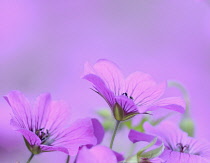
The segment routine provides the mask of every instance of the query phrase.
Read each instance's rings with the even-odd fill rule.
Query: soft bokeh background
[[[77,118],[88,116],[95,116],[94,111],[107,106],[105,102],[98,96],[88,89],[90,85],[89,83],[80,79],[83,69],[83,64],[87,61],[94,63],[97,59],[104,58],[112,60],[118,64],[126,75],[137,70],[149,73],[158,81],[170,79],[179,81],[188,89],[191,99],[191,111],[193,119],[196,124],[196,137],[202,138],[210,140],[209,116],[210,110],[210,1],[200,0],[136,0],[130,1],[122,0],[112,1],[107,0],[105,1],[35,1],[0,1],[0,97],[6,94],[10,91],[16,89],[20,90],[30,97],[34,98],[41,93],[50,91],[55,99],[63,99],[67,101],[71,107],[71,121]],[[0,103],[0,162],[25,162],[30,154],[27,150],[20,135],[12,130],[9,124],[11,110],[2,97]],[[58,152],[46,153],[34,158],[33,162],[64,162],[66,158],[65,154]],[[180,95],[179,92],[171,88],[167,94]],[[117,144],[120,144],[119,135]],[[126,138],[127,134],[120,137]],[[122,148],[126,147],[121,144]]]

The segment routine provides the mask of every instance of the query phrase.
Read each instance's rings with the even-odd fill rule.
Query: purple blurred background
[[[38,1],[34,2],[24,1],[0,1],[0,97],[15,89],[20,90],[32,99],[41,93],[46,92],[52,93],[54,99],[62,99],[66,100],[71,108],[72,118],[70,121],[87,116],[95,116],[94,111],[107,107],[106,103],[98,96],[89,90],[90,84],[80,78],[83,71],[83,64],[87,61],[94,63],[101,58],[109,59],[117,63],[127,75],[132,72],[137,70],[149,73],[159,82],[167,79],[179,81],[186,87],[190,95],[192,107],[191,113],[196,125],[196,137],[209,139],[210,135],[209,123],[210,107],[209,103],[210,99],[210,1],[194,0],[143,0],[125,1],[127,0],[113,1],[62,1],[56,2]],[[9,124],[11,110],[2,97],[0,103],[0,129],[1,133],[0,140],[0,162],[13,162],[17,161],[24,162],[28,158],[30,154],[27,150],[20,134],[13,131]],[[64,162],[66,158],[65,154],[59,152],[46,153],[34,158],[32,162]],[[170,88],[167,94],[180,95],[179,91]]]

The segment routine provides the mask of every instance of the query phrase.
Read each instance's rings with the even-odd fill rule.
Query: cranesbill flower
[[[136,115],[140,113],[144,113],[148,111],[152,111],[160,108],[164,108],[176,111],[182,113],[184,112],[184,103],[182,99],[178,97],[174,97],[159,99],[163,94],[165,90],[166,84],[165,82],[158,84],[154,81],[150,75],[145,73],[139,72],[135,72],[131,74],[126,78],[125,78],[120,70],[117,65],[110,61],[106,60],[100,60],[92,66],[88,63],[85,64],[84,74],[83,78],[89,81],[93,84],[93,90],[101,96],[108,104],[112,111],[114,116],[117,121],[123,121],[131,118]]]
[[[65,123],[68,117],[68,108],[64,102],[60,101],[52,101],[50,94],[43,94],[38,97],[33,106],[21,92],[17,91],[11,91],[5,98],[6,100],[11,107],[13,112],[12,116],[11,123],[15,130],[19,132],[23,135],[24,139],[29,150],[34,154],[38,154],[42,152],[49,151],[61,151],[69,155],[76,155],[80,146],[85,145],[91,144],[95,145],[97,142],[94,132],[93,121],[89,118],[82,119],[75,122],[68,127],[65,127]]]
[[[148,124],[145,125],[146,132],[150,133],[151,134],[155,137],[156,135],[159,139],[159,140],[163,142],[165,146],[165,150],[164,151],[159,157],[166,161],[166,162],[175,163],[179,162],[180,163],[209,163],[210,161],[210,143],[203,140],[197,139],[190,137],[184,132],[179,129],[176,125],[170,122],[162,122],[161,124],[155,127]]]

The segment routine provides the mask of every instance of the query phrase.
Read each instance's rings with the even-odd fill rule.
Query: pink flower
[[[165,90],[166,82],[158,84],[154,81],[150,75],[140,72],[135,72],[131,74],[125,79],[123,75],[117,65],[110,61],[106,60],[100,60],[92,66],[88,63],[85,64],[85,69],[83,78],[89,81],[93,84],[94,89],[93,90],[101,96],[107,102],[113,113],[116,120],[121,121],[127,120],[140,113],[144,113],[148,111],[152,111],[160,108],[164,108],[176,111],[182,113],[184,112],[184,103],[182,99],[178,97],[174,97],[159,99],[163,94]]]
[[[175,163],[179,162],[180,163],[209,163],[210,161],[210,143],[203,140],[196,139],[188,136],[185,132],[181,131],[177,126],[170,122],[162,122],[161,124],[155,127],[148,124],[145,125],[146,133],[153,134],[146,137],[141,135],[144,134],[133,130],[130,131],[129,136],[130,140],[133,140],[133,142],[141,141],[145,141],[149,142],[156,137],[160,138],[159,139],[157,143],[163,142],[165,147],[165,149],[161,155],[159,157],[166,161],[166,162]]]
[[[11,123],[15,130],[19,132],[23,135],[24,139],[29,150],[34,154],[38,154],[45,151],[61,151],[67,154],[72,155],[76,155],[80,146],[85,145],[94,145],[98,142],[94,134],[94,130],[93,123],[95,122],[88,118],[84,119],[78,120],[69,127],[65,127],[65,123],[68,117],[68,109],[65,103],[61,101],[52,101],[50,94],[43,94],[38,97],[33,106],[21,92],[17,91],[13,91],[4,97],[8,103],[11,107],[13,112]]]

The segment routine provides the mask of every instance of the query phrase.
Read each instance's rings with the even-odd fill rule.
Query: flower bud
[[[195,128],[194,127],[194,123],[190,117],[186,117],[182,119],[180,123],[180,128],[187,133],[188,133],[189,136],[193,137],[194,135]]]

